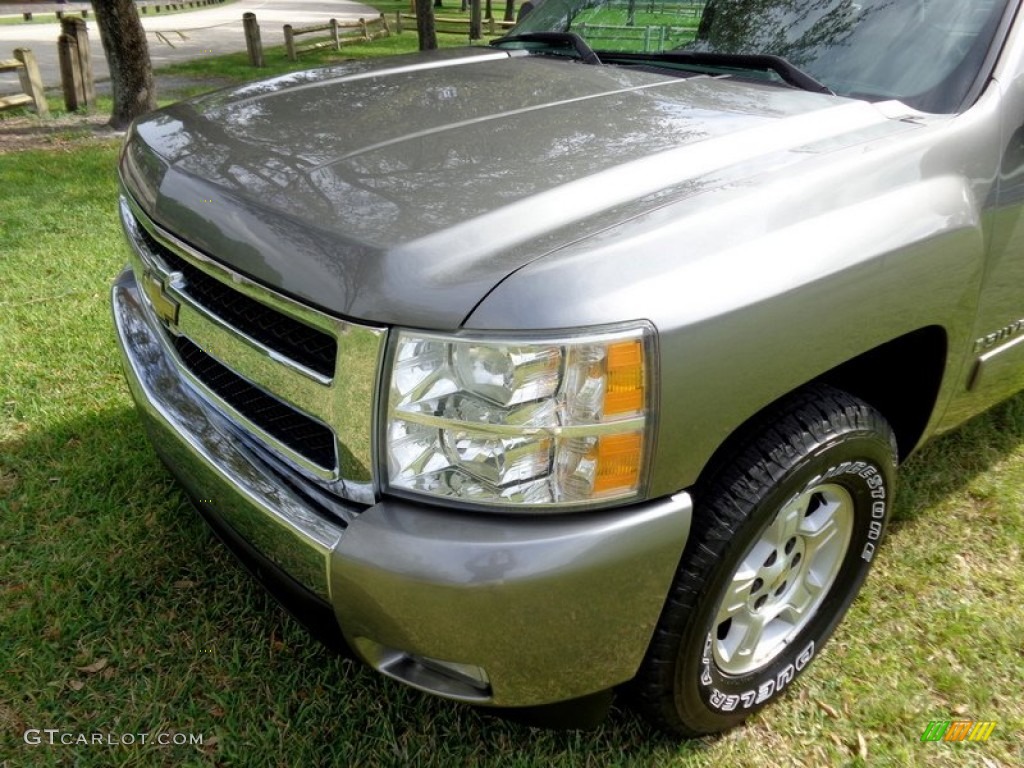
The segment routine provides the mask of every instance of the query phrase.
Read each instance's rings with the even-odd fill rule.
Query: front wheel
[[[641,710],[659,726],[678,735],[693,736],[726,730],[784,693],[817,654],[859,591],[884,531],[892,499],[896,460],[895,436],[883,417],[870,406],[840,391],[825,386],[812,388],[784,402],[726,466],[695,489],[696,512],[690,538],[646,657],[631,688]]]

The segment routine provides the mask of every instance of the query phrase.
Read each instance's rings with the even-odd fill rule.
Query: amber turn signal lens
[[[605,416],[623,415],[640,412],[644,406],[644,368],[643,345],[638,338],[609,344],[607,354],[607,390],[605,395],[604,408]]]
[[[596,449],[597,461],[594,489],[595,494],[615,490],[633,489],[638,485],[642,464],[642,434],[637,432],[623,434],[602,436],[598,441]]]

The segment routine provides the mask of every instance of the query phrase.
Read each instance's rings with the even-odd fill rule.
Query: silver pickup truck
[[[129,384],[159,454],[208,522],[276,596],[313,630],[388,676],[449,699],[513,710],[598,717],[619,688],[658,726],[685,737],[729,728],[789,689],[841,620],[876,557],[890,511],[897,463],[930,438],[1024,387],[1024,24],[1006,0],[664,0],[540,0],[509,35],[486,46],[330,66],[224,90],[157,111],[133,125],[120,156],[121,213],[131,263],[113,287],[113,311]]]

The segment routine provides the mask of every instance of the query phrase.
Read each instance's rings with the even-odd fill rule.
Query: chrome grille
[[[277,312],[214,279],[171,252],[163,252],[163,257],[170,270],[180,272],[183,277],[183,292],[199,305],[228,324],[268,347],[276,350],[290,359],[326,377],[331,377],[336,369],[337,341],[329,335]]]
[[[174,339],[174,345],[185,367],[214,393],[267,433],[322,467],[333,467],[337,465],[334,436],[331,430],[251,384],[214,359],[185,337],[179,336]]]
[[[371,453],[372,416],[375,405],[376,378],[385,339],[385,330],[349,323],[303,305],[229,269],[153,223],[125,193],[121,204],[122,222],[133,249],[133,267],[154,312],[166,329],[167,339],[184,374],[241,429],[336,495],[365,504],[374,501]]]

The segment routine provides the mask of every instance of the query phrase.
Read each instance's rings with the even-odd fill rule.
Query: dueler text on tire
[[[784,692],[819,652],[859,590],[884,531],[891,504],[896,461],[895,437],[884,418],[870,406],[838,390],[818,385],[787,399],[721,469],[695,489],[696,515],[688,544],[646,657],[631,690],[644,714],[664,729],[687,736],[717,732],[737,724]]]

